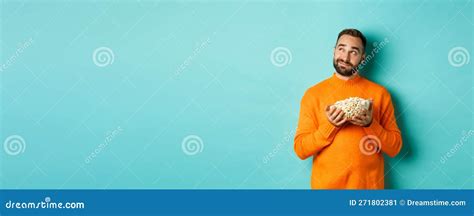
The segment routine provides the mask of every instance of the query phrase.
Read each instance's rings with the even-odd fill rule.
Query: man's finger
[[[329,118],[333,120],[337,115],[337,111],[338,113],[337,109],[335,109],[329,112]]]
[[[331,119],[334,119],[343,111],[337,108],[336,111],[333,112],[331,116]]]
[[[344,116],[344,112],[340,111],[342,112],[339,112],[339,113],[334,120],[336,122],[340,121]]]
[[[325,111],[326,111],[327,116],[330,117],[332,113],[332,108],[329,106],[327,106]]]
[[[329,119],[331,118],[332,114],[331,110],[330,109],[326,111],[326,114]]]
[[[343,118],[342,118],[338,121],[336,123],[337,125],[341,125],[342,124],[346,121],[347,121],[347,120],[346,116],[345,118],[343,114]]]
[[[357,118],[353,118],[355,119],[351,120],[351,124],[352,123],[359,125],[362,125],[363,124],[363,120]]]
[[[360,121],[364,121],[366,118],[366,116],[364,115],[362,116],[355,116],[353,119]]]
[[[330,115],[334,115],[332,114],[338,109],[334,106],[330,106],[329,111]]]
[[[327,108],[328,111],[330,111],[334,109],[335,107],[332,105],[328,105]]]

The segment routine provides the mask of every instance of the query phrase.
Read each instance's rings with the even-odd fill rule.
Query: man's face
[[[334,54],[333,63],[334,67],[338,73],[344,76],[351,76],[356,70],[358,66],[365,57],[365,55],[362,42],[360,38],[349,35],[342,35],[337,42],[336,46],[334,50]]]

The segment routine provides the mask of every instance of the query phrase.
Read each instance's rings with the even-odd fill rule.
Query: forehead
[[[363,45],[362,46],[362,41],[359,37],[355,37],[350,35],[342,35],[339,39],[337,43],[337,45],[343,44],[348,46],[351,47],[357,47],[361,49],[362,49]]]

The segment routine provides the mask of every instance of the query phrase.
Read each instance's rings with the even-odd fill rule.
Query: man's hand
[[[364,127],[368,127],[372,122],[373,104],[372,98],[370,101],[369,108],[367,111],[362,113],[361,115],[355,116],[350,120],[351,123],[358,126]]]
[[[340,109],[337,108],[333,106],[327,106],[325,111],[326,113],[327,118],[330,123],[337,127],[341,127],[343,125],[347,122],[347,118],[345,117],[345,113]]]

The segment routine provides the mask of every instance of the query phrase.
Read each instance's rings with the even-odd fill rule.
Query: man
[[[397,155],[402,147],[401,135],[394,116],[394,109],[389,92],[383,87],[360,76],[358,69],[359,64],[365,59],[365,53],[366,39],[362,33],[355,29],[345,29],[339,33],[334,51],[333,64],[336,71],[331,77],[306,90],[301,102],[299,121],[294,141],[294,149],[299,158],[305,159],[313,155],[313,164],[311,182],[311,188],[316,189],[384,189],[384,162],[383,153],[393,157]],[[337,101],[345,99],[351,97],[360,97],[371,101],[369,109],[361,114],[352,118],[347,118],[344,112],[332,105]]]

